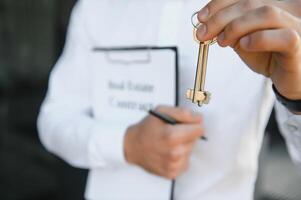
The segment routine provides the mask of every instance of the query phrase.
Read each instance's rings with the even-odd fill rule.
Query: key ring
[[[191,17],[191,23],[193,27],[194,39],[198,42],[200,43],[212,45],[216,43],[217,42],[216,38],[214,38],[211,40],[206,41],[202,42],[199,41],[196,36],[197,33],[197,29],[203,24],[199,22],[200,21],[195,22],[195,19],[199,11],[197,11],[193,13]]]

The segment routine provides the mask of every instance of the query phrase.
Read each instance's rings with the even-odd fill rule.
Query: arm
[[[42,106],[38,121],[39,134],[42,142],[47,149],[52,152],[61,157],[73,166],[85,168],[93,168],[110,167],[113,165],[123,166],[126,162],[142,167],[146,171],[171,179],[176,177],[187,168],[190,155],[194,145],[204,133],[201,123],[201,117],[193,114],[186,110],[178,108],[166,107],[160,107],[156,109],[161,112],[169,115],[181,123],[173,126],[165,123],[152,116],[147,116],[139,122],[128,127],[118,127],[118,123],[105,124],[100,121],[96,121],[92,116],[91,93],[92,84],[89,66],[86,63],[87,55],[91,50],[91,46],[86,33],[86,29],[84,21],[83,2],[80,0],[73,12],[69,30],[67,43],[63,54],[51,74],[47,96]]]
[[[296,6],[301,4],[300,0],[285,2],[258,0],[224,0],[226,1],[213,0],[204,8],[199,13],[198,18],[204,24],[198,28],[197,36],[200,41],[204,41],[216,37],[219,45],[222,47],[231,46],[249,68],[255,72],[269,77],[281,95],[292,100],[301,100],[301,19],[296,12]]]
[[[202,41],[217,37],[218,44],[223,47],[229,46],[233,48],[250,69],[271,79],[280,95],[290,100],[301,100],[301,23],[300,0],[285,1],[263,0],[212,0],[199,12],[198,17],[199,21],[205,24],[198,29],[198,38]],[[277,117],[280,128],[286,140],[289,151],[294,161],[301,167],[301,116],[299,111],[291,112],[277,101],[276,105]]]
[[[41,140],[47,149],[61,157],[73,166],[85,168],[103,167],[109,164],[120,164],[125,162],[123,152],[123,139],[125,132],[124,127],[120,127],[110,128],[105,125],[95,121],[91,115],[90,82],[90,68],[86,63],[87,55],[91,50],[90,42],[87,38],[86,29],[84,21],[84,1],[79,1],[73,11],[70,23],[64,52],[51,73],[47,95],[45,100],[41,108],[38,120],[38,129]]]

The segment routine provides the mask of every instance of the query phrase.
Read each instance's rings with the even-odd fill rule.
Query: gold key
[[[215,43],[215,39],[203,42],[198,41],[196,37],[196,32],[197,28],[199,25],[195,26],[194,27],[194,35],[195,39],[199,44],[199,51],[197,65],[195,80],[194,87],[193,89],[188,89],[186,95],[187,99],[191,100],[191,101],[199,106],[201,106],[204,104],[208,104],[210,100],[211,95],[209,91],[205,91],[205,82],[207,65],[209,46],[214,43]]]

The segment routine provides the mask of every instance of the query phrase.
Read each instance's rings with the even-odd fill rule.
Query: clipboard
[[[94,89],[97,101],[93,103],[93,115],[95,119],[105,126],[112,127],[126,127],[129,125],[141,120],[147,114],[148,110],[154,108],[148,108],[139,112],[139,113],[132,110],[128,112],[126,109],[119,109],[109,108],[105,105],[105,99],[108,98],[108,92],[101,96],[101,91],[108,90],[106,85],[110,79],[104,81],[100,80],[104,76],[115,77],[117,81],[123,74],[119,74],[116,78],[113,73],[118,73],[118,69],[124,72],[127,70],[139,70],[144,71],[140,68],[148,67],[152,67],[153,59],[162,59],[162,63],[164,63],[164,59],[169,61],[165,63],[175,63],[169,68],[173,67],[172,72],[172,77],[167,78],[162,80],[162,78],[152,80],[158,80],[157,87],[164,87],[164,82],[173,81],[170,85],[173,85],[174,91],[168,93],[175,95],[172,97],[170,96],[168,101],[170,106],[178,106],[179,102],[179,68],[178,51],[177,47],[171,46],[162,47],[150,46],[137,46],[135,47],[118,47],[108,48],[96,47],[92,48],[92,52],[94,60],[100,60],[99,64],[94,63],[92,68],[96,71],[100,71],[93,73],[92,81],[97,81],[92,85],[96,86]],[[148,173],[141,169],[133,166],[129,166],[119,171],[115,171],[114,175],[131,178],[135,180],[129,189],[130,193],[135,193],[135,190],[140,187],[140,189],[143,193],[151,195],[151,185],[157,185],[162,192],[162,199],[167,199],[170,195],[170,191],[172,187],[172,182],[159,176]],[[118,95],[124,92],[126,86],[125,86],[121,80],[121,83],[112,84],[112,87]],[[113,181],[114,187],[122,188],[122,183],[117,183]],[[158,66],[153,68],[156,70],[156,74],[161,74],[157,71],[161,69]],[[141,183],[145,183],[146,187],[141,187]],[[162,57],[158,57],[158,53],[162,53]],[[129,96],[134,93],[128,93],[124,94]],[[152,76],[149,74],[142,74],[145,76]],[[156,99],[156,92],[152,98]],[[163,57],[168,54],[170,58]],[[137,74],[133,74],[134,78],[138,76]],[[163,93],[158,92],[158,96]],[[102,74],[101,78],[97,75]],[[146,71],[150,72],[151,68]],[[116,68],[111,72],[112,68]],[[105,72],[105,76],[101,73]],[[110,91],[115,95],[115,92]],[[126,77],[129,79],[132,77]],[[135,113],[132,116],[131,113]],[[99,173],[105,173],[105,171]],[[164,88],[165,91],[168,89]]]
[[[126,61],[112,58],[110,55],[113,52],[124,52],[129,51],[127,52],[136,51],[145,51],[149,52],[151,51],[168,50],[174,52],[175,56],[175,99],[174,106],[179,106],[179,63],[178,48],[175,46],[165,46],[161,47],[155,46],[134,46],[132,47],[93,47],[92,50],[95,53],[100,52],[104,52],[108,61],[112,63],[119,64],[129,65],[136,64],[141,64],[149,62],[151,62],[151,54],[147,54],[147,55],[146,59],[142,60],[130,60],[132,61],[124,60]]]

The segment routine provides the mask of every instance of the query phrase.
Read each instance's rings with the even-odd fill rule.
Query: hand
[[[139,123],[128,128],[125,138],[125,155],[128,162],[134,164],[138,165],[150,172],[170,179],[174,179],[188,167],[189,159],[193,146],[198,139],[203,135],[203,129],[201,125],[202,118],[200,116],[194,115],[189,111],[185,109],[161,106],[155,110],[168,115],[182,123],[177,125],[173,125],[167,124],[153,116],[148,116]]]
[[[211,39],[218,36],[218,44],[223,47],[229,46],[233,48],[247,65],[254,71],[271,78],[278,91],[284,96],[293,100],[301,99],[301,22],[300,18],[301,14],[301,1],[295,0],[287,1],[265,0],[213,0],[198,13],[198,20],[205,24],[199,28],[197,32],[197,36],[200,41]]]

